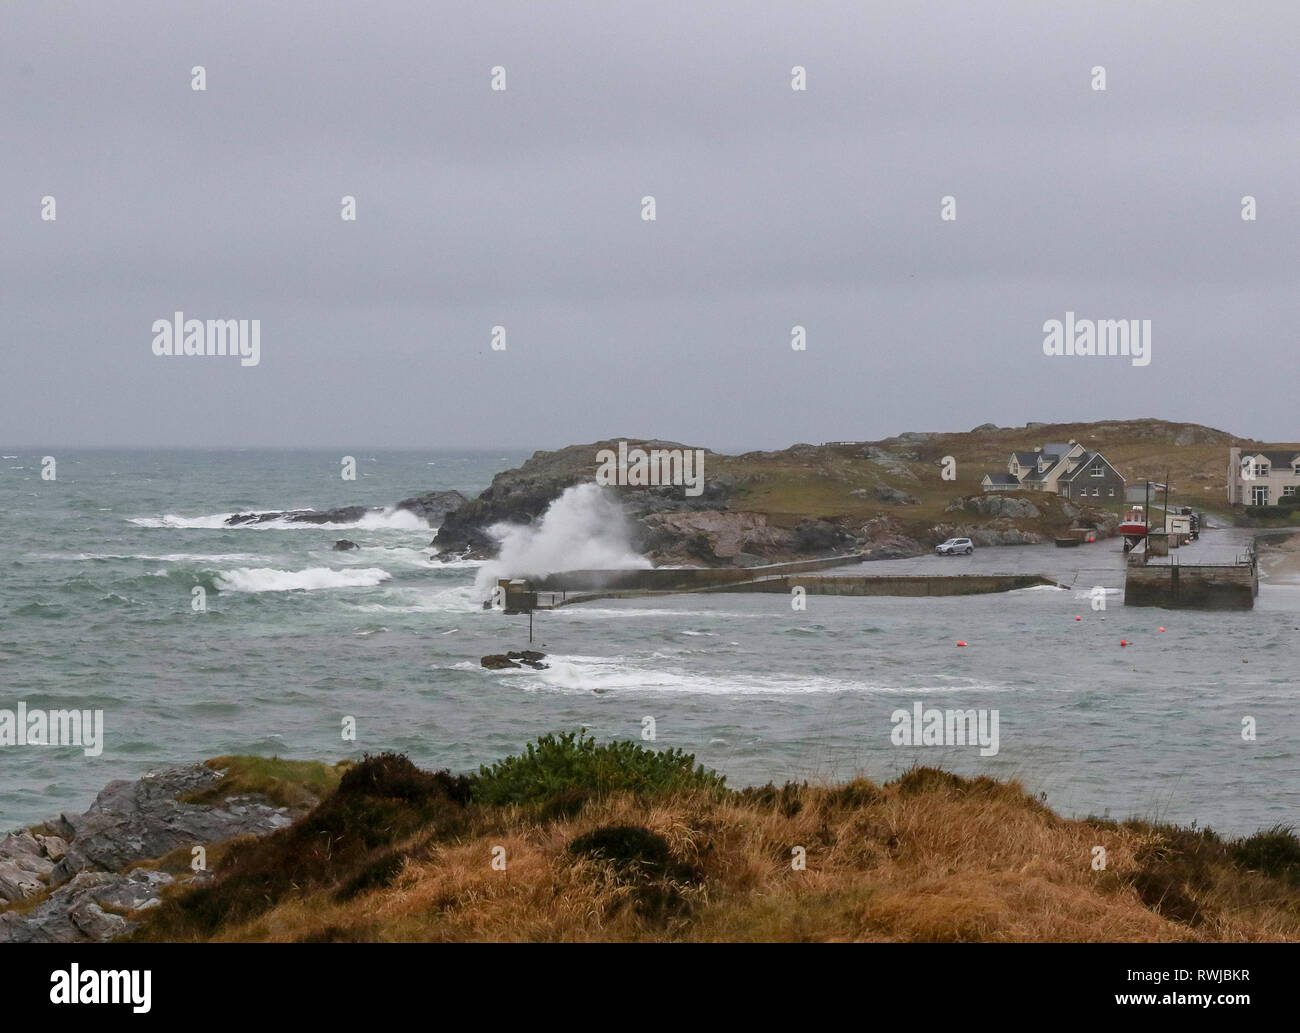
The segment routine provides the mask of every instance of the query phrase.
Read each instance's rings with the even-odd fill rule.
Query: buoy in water
[[[1126,640],[1121,640],[1120,642],[1120,646],[1123,647],[1127,646],[1127,644]]]
[[[1075,620],[1077,621],[1081,621],[1081,616],[1076,615]]]
[[[959,640],[956,644],[959,647],[964,647],[968,644],[964,641]]]
[[[1165,627],[1159,627],[1159,629],[1157,629],[1161,632],[1165,632],[1166,631]]]

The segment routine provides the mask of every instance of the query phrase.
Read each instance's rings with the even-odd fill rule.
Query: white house
[[[1268,449],[1257,451],[1232,446],[1229,450],[1229,460],[1227,486],[1227,502],[1238,505],[1276,505],[1283,499],[1296,495],[1300,488],[1300,449]]]

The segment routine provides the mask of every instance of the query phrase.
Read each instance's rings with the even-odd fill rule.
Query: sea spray
[[[239,568],[219,572],[215,578],[215,587],[222,592],[245,592],[252,593],[290,591],[309,591],[325,589],[374,587],[392,578],[388,572],[378,568],[355,568],[343,570],[316,567],[303,570],[293,571],[270,568]]]
[[[648,568],[652,565],[649,560],[635,552],[631,546],[627,518],[614,497],[591,482],[568,487],[549,507],[538,521],[530,525],[496,524],[488,530],[500,543],[498,558],[480,567],[475,588],[485,595],[499,577],[538,577],[565,570]]]

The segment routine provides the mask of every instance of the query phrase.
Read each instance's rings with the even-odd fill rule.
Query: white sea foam
[[[606,658],[553,655],[547,658],[550,668],[540,671],[528,669],[503,673],[521,675],[515,683],[527,689],[574,693],[629,691],[660,693],[684,693],[725,696],[839,694],[923,695],[973,691],[992,692],[1008,690],[1008,686],[935,675],[933,684],[922,683],[907,685],[870,679],[849,679],[818,675],[758,675],[702,673],[650,668],[626,662],[626,658]]]
[[[625,515],[617,502],[593,482],[570,486],[552,503],[538,521],[530,525],[497,524],[489,531],[500,543],[498,557],[481,568],[476,581],[477,590],[485,594],[498,577],[535,577],[566,570],[648,568],[653,564],[631,549]]]
[[[408,510],[390,508],[364,514],[360,520],[351,522],[312,523],[279,519],[261,522],[250,522],[228,525],[225,521],[235,514],[229,513],[189,517],[169,513],[159,517],[152,516],[130,518],[130,523],[147,528],[188,529],[245,529],[278,530],[342,529],[346,528],[366,530],[405,530],[430,532],[431,528],[423,519]]]
[[[340,570],[318,567],[297,571],[291,571],[268,568],[239,568],[218,572],[215,581],[216,587],[223,591],[256,593],[299,590],[308,591],[328,589],[373,587],[391,578],[388,572],[378,568]]]
[[[58,553],[34,553],[33,558],[42,560],[83,562],[91,560],[142,560],[152,562],[183,563],[228,563],[248,565],[260,562],[267,562],[268,557],[262,555],[245,553],[179,553],[157,554],[118,554],[71,552]]]
[[[624,608],[599,607],[589,604],[572,605],[553,611],[553,615],[574,619],[585,617],[635,619],[647,617],[687,618],[738,618],[771,621],[772,617],[770,613],[762,612],[745,613],[725,610],[680,610],[649,608],[643,608],[637,605],[637,600],[631,600],[629,605]]]

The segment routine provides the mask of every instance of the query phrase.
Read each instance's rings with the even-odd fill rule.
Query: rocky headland
[[[797,444],[783,450],[730,455],[704,450],[702,493],[692,498],[680,487],[609,487],[628,517],[631,547],[657,565],[745,566],[854,553],[873,559],[923,555],[947,537],[965,536],[982,546],[1044,543],[1078,529],[1112,535],[1124,503],[1122,499],[1087,506],[1044,492],[984,493],[980,483],[985,473],[1005,471],[1009,454],[1048,441],[1078,441],[1105,454],[1129,480],[1175,478],[1197,493],[1196,504],[1214,501],[1215,479],[1233,436],[1210,428],[1153,419],[1075,424],[1030,424],[1016,429],[985,424],[965,433],[909,432],[878,441]],[[674,441],[618,438],[538,452],[519,467],[498,474],[484,493],[446,514],[431,545],[441,557],[489,559],[498,553],[492,526],[535,523],[566,488],[594,480],[598,453],[623,441],[646,450],[692,448]]]

